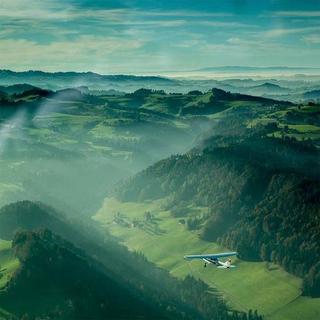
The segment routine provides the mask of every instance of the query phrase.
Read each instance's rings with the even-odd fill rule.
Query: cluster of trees
[[[226,245],[238,249],[242,256],[246,259],[260,259],[277,263],[283,266],[287,271],[304,278],[303,290],[304,294],[314,296],[320,296],[320,252],[319,248],[320,240],[320,182],[311,180],[301,180],[294,176],[288,177],[280,174],[273,176],[263,200],[258,203],[248,214],[241,218],[228,234],[224,235],[221,240]]]
[[[147,96],[151,94],[167,95],[166,94],[164,90],[158,90],[142,88],[140,89],[139,89],[130,94],[128,94],[128,96],[143,97]]]
[[[320,247],[320,188],[319,151],[308,142],[299,142],[293,139],[280,139],[261,137],[260,133],[241,140],[229,136],[224,139],[208,139],[202,151],[198,149],[184,155],[173,156],[154,165],[119,187],[116,195],[124,201],[137,201],[169,197],[167,207],[176,207],[187,202],[194,205],[210,207],[209,212],[205,217],[205,223],[200,223],[192,217],[187,225],[190,229],[201,228],[203,238],[210,240],[218,240],[227,246],[237,250],[243,258],[250,259],[271,261],[281,264],[287,271],[304,278],[303,293],[314,296],[320,296],[319,269]],[[188,217],[188,210],[184,213]]]

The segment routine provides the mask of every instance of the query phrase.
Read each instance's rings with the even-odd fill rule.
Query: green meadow
[[[182,218],[173,218],[169,211],[161,209],[163,200],[141,203],[122,203],[113,198],[108,198],[94,218],[131,250],[142,252],[148,259],[157,265],[170,271],[172,275],[182,278],[189,274],[202,280],[219,291],[232,308],[245,311],[256,309],[268,319],[273,320],[299,320],[304,315],[303,319],[314,319],[314,315],[320,312],[320,299],[314,299],[301,297],[301,279],[289,274],[277,265],[265,262],[251,262],[234,259],[237,268],[225,270],[218,269],[211,265],[204,269],[202,261],[195,261],[189,262],[183,259],[183,255],[190,254],[212,253],[227,250],[217,244],[201,240],[196,232],[188,231]]]
[[[2,290],[10,279],[19,266],[19,262],[17,258],[15,258],[13,253],[11,249],[11,242],[7,241],[0,240],[0,290]],[[0,314],[1,316],[1,312],[0,310]]]

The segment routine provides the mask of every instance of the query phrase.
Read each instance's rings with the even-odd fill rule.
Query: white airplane
[[[225,253],[210,254],[198,255],[188,255],[184,257],[185,259],[189,260],[200,259],[204,261],[205,262],[204,267],[206,267],[208,263],[209,264],[214,264],[218,268],[223,269],[227,269],[236,267],[236,266],[231,264],[231,260],[230,257],[227,261],[223,262],[218,259],[224,257],[236,256],[238,252],[227,252]]]

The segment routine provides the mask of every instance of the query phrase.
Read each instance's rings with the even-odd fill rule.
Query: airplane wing
[[[218,259],[224,257],[234,256],[237,255],[237,252],[227,252],[223,253],[212,254],[194,255],[187,255],[183,257],[188,260],[197,259]]]

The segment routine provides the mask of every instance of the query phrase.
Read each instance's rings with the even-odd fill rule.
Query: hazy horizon
[[[103,73],[95,72],[89,69],[87,70],[60,70],[52,71],[44,69],[0,69],[0,71],[8,71],[17,73],[38,72],[49,73],[47,74],[64,73],[93,74],[97,74],[101,76],[113,76],[122,75],[148,77],[148,76],[155,77],[160,77],[172,79],[199,80],[219,80],[235,78],[242,79],[248,78],[265,80],[269,80],[274,77],[279,79],[283,78],[290,79],[294,79],[300,76],[310,78],[320,76],[320,67],[308,67],[298,66],[294,67],[286,66],[232,66],[226,65],[224,66],[211,66],[195,69],[152,71],[146,72],[142,71],[138,72],[117,72]]]

